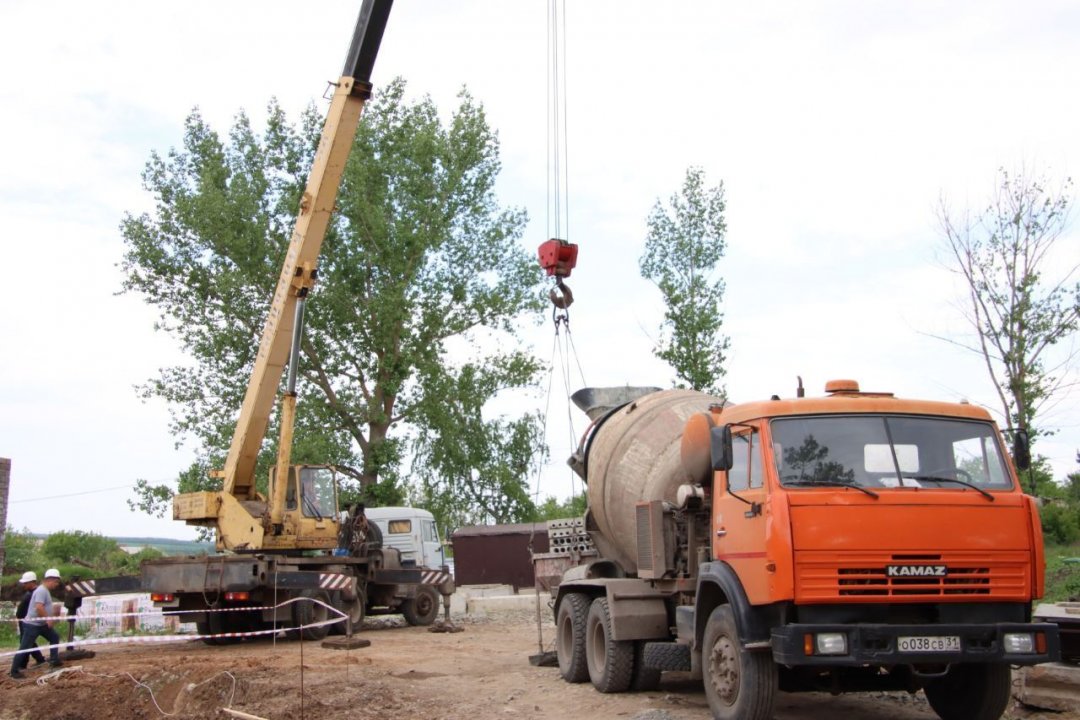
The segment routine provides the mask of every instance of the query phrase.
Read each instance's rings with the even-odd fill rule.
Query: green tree
[[[1064,493],[1069,502],[1080,508],[1080,469],[1078,471],[1068,474],[1064,486]],[[1077,461],[1080,465],[1080,451],[1077,454]]]
[[[538,507],[533,520],[538,522],[552,520],[571,518],[578,518],[584,515],[587,505],[587,496],[583,494],[579,494],[562,501],[550,495]]]
[[[1052,467],[1048,458],[1044,456],[1037,456],[1032,459],[1031,465],[1027,470],[1019,471],[1022,484],[1030,490],[1031,494],[1037,497],[1059,500],[1066,500],[1066,489],[1054,480]]]
[[[376,504],[399,503],[406,495],[400,467],[410,433],[444,443],[491,443],[486,462],[493,466],[508,460],[498,446],[508,441],[498,432],[464,438],[465,426],[435,423],[441,405],[482,404],[503,390],[533,384],[540,364],[515,341],[519,323],[543,309],[539,268],[518,242],[527,217],[523,210],[500,208],[493,191],[500,165],[498,140],[481,107],[463,89],[456,109],[445,123],[430,98],[408,103],[400,78],[381,90],[366,108],[344,176],[336,214],[324,240],[317,285],[307,309],[307,324],[299,363],[298,412],[292,456],[295,462],[329,462],[350,474],[344,495]],[[199,459],[177,479],[181,491],[219,487],[206,473],[223,463],[321,127],[319,115],[310,107],[296,128],[271,101],[265,133],[258,135],[240,112],[225,143],[195,110],[187,119],[183,147],[152,156],[142,177],[156,204],[153,212],[123,219],[125,291],[138,293],[159,310],[159,328],[177,337],[192,363],[167,369],[141,389],[145,396],[165,399],[171,407],[175,435],[197,440]],[[483,388],[486,395],[466,398],[440,395],[448,381],[472,367],[494,379]],[[161,515],[173,490],[142,482],[134,506]],[[274,417],[257,466],[262,485],[277,448]],[[464,507],[475,501],[467,478],[453,490]]]
[[[110,554],[116,552],[123,552],[116,541],[96,533],[76,530],[55,532],[48,536],[41,545],[41,553],[50,561],[59,564],[77,562],[85,563],[91,566],[104,568],[108,567]]]
[[[1059,401],[1070,384],[1078,352],[1074,349],[1055,352],[1062,340],[1075,333],[1080,323],[1080,283],[1076,279],[1079,266],[1058,266],[1053,250],[1068,227],[1072,183],[1069,178],[1057,189],[1048,188],[1046,179],[1019,174],[1014,176],[1001,168],[997,188],[985,209],[975,215],[954,213],[943,197],[938,208],[938,219],[953,270],[962,276],[967,292],[967,318],[978,340],[972,345],[963,345],[981,355],[999,398],[1001,412],[1007,429],[1026,428],[1032,439],[1051,431],[1037,426],[1035,418],[1048,401]]]
[[[8,526],[4,540],[5,552],[3,574],[14,572],[23,572],[27,570],[35,570],[44,563],[40,551],[38,539],[28,530],[16,531],[13,527]]]
[[[115,572],[129,574],[138,573],[143,561],[156,559],[166,556],[163,552],[152,547],[144,547],[136,552],[130,553],[118,548],[116,552],[108,555],[108,569]]]
[[[420,424],[433,432],[418,434],[413,446],[414,460],[413,476],[419,484],[417,495],[418,504],[430,510],[436,517],[440,527],[455,528],[467,525],[522,522],[534,517],[535,507],[528,490],[529,469],[535,466],[537,452],[546,455],[542,440],[542,424],[538,415],[527,414],[515,419],[502,416],[486,419],[483,412],[485,402],[499,387],[509,385],[514,377],[533,372],[532,360],[520,358],[513,361],[496,363],[486,368],[468,365],[458,371],[438,370],[438,377],[425,379],[425,384],[438,392],[445,402],[425,404]]]
[[[1049,543],[1061,545],[1070,545],[1080,539],[1080,509],[1074,506],[1058,502],[1053,502],[1043,505],[1039,510],[1042,529],[1045,539]]]
[[[648,233],[644,253],[639,261],[641,275],[658,286],[667,307],[655,351],[656,356],[670,364],[676,372],[678,385],[717,394],[724,393],[720,381],[725,373],[724,364],[729,341],[721,332],[724,317],[720,309],[725,287],[723,280],[716,276],[716,267],[726,248],[725,200],[723,182],[711,188],[706,186],[704,170],[692,166],[687,170],[681,191],[670,198],[667,209],[657,200],[647,220]]]

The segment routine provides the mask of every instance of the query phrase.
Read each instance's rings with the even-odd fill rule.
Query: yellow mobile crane
[[[370,76],[393,0],[364,0],[344,68],[334,91],[282,271],[275,290],[224,469],[214,474],[223,478],[223,490],[177,494],[173,502],[173,519],[216,530],[217,550],[231,553],[199,558],[167,558],[143,563],[138,589],[149,592],[156,605],[179,612],[181,622],[195,622],[203,635],[261,630],[272,623],[303,627],[328,619],[326,606],[309,602],[282,604],[296,597],[307,597],[338,608],[357,625],[366,612],[401,612],[411,624],[430,624],[438,614],[440,593],[447,613],[454,582],[447,570],[404,565],[399,550],[379,546],[377,528],[354,514],[343,521],[338,512],[336,475],[333,466],[289,465],[296,404],[296,377],[305,303],[317,278],[317,261],[364,104],[371,94]],[[288,375],[281,402],[281,429],[277,465],[271,470],[268,495],[256,491],[255,465],[286,364]],[[70,584],[67,605],[77,607],[84,595],[132,591],[132,579],[108,579]],[[328,631],[327,626],[302,629],[304,638],[321,639]],[[343,522],[348,522],[348,550],[336,550]],[[355,529],[372,528],[367,538]]]
[[[214,474],[224,479],[222,490],[185,493],[173,497],[173,518],[187,523],[216,529],[218,550],[286,550],[336,547],[338,535],[334,473],[328,466],[289,466],[296,401],[295,385],[306,300],[317,279],[317,262],[365,101],[371,96],[370,75],[393,0],[364,0],[341,79],[337,82],[287,253],[264,326],[259,348],[223,471]],[[288,367],[287,385],[281,401],[281,430],[277,464],[271,472],[268,499],[256,490],[255,472],[257,457],[268,426],[273,405],[286,363]]]

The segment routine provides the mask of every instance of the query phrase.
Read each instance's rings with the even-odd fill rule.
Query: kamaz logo
[[[886,567],[886,575],[891,578],[898,577],[944,577],[948,575],[948,570],[947,566],[941,565],[890,565]]]

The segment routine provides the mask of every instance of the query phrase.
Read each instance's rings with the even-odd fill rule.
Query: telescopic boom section
[[[288,250],[264,327],[253,371],[248,385],[224,470],[224,492],[241,499],[255,498],[255,470],[257,457],[268,426],[269,418],[289,353],[297,301],[307,295],[317,278],[317,261],[364,104],[371,94],[370,76],[393,0],[364,0],[344,68],[333,95]]]

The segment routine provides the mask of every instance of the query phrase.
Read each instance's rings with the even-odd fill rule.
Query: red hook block
[[[569,277],[576,264],[578,249],[578,245],[554,238],[541,244],[538,249],[539,263],[548,276]]]

